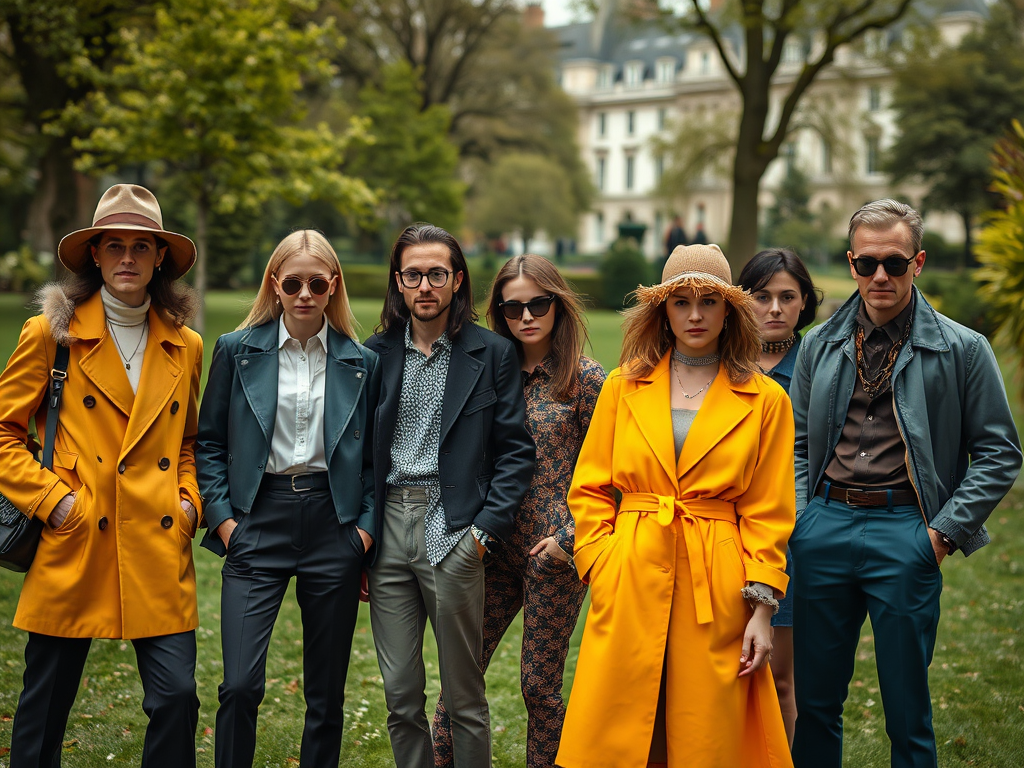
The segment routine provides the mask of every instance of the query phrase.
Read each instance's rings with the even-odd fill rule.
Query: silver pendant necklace
[[[131,363],[141,346],[142,341],[145,336],[145,329],[140,334],[138,342],[130,357],[126,357],[114,331],[113,325],[108,319],[108,326],[116,347],[125,365],[126,370],[131,370]],[[120,326],[123,327],[139,327],[137,326]],[[145,325],[145,322],[138,325]]]
[[[680,387],[681,394],[685,399],[690,400],[694,399],[706,390],[714,380],[715,376],[698,390],[698,391],[691,395],[686,393],[679,374],[678,368],[673,365],[673,369],[677,381]]]

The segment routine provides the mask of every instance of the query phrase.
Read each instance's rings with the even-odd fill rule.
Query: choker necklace
[[[762,341],[761,348],[763,354],[772,354],[784,352],[788,352],[794,345],[798,337],[795,332],[789,337],[780,341]]]
[[[686,355],[673,347],[672,359],[686,365],[695,367],[706,366],[718,363],[721,358],[720,354],[716,353],[698,357],[694,357]]]

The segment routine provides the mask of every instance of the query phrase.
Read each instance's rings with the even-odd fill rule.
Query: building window
[[[709,52],[701,52],[700,73],[702,75],[709,75],[711,71],[711,57]]]
[[[871,57],[876,56],[886,51],[888,47],[888,39],[885,30],[871,29],[866,31],[863,38],[864,50],[866,56]]]
[[[605,186],[606,172],[606,166],[607,162],[605,156],[601,155],[596,158],[595,171],[595,181],[596,185],[599,190],[604,190]]]
[[[636,124],[636,115],[635,111],[631,110],[627,112],[627,135],[631,136],[635,134]]]
[[[822,138],[821,147],[821,169],[823,174],[832,174],[832,153],[830,143],[826,140]]]
[[[668,58],[658,59],[656,73],[657,82],[665,84],[671,83],[675,80],[676,66],[676,60]]]
[[[664,156],[660,154],[655,157],[655,176],[656,182],[660,183],[664,174]]]
[[[601,212],[597,212],[595,216],[595,227],[594,238],[597,244],[604,244],[604,217]]]
[[[784,45],[781,61],[785,64],[792,64],[804,62],[804,50],[802,41],[796,40],[789,40]]]
[[[874,112],[881,110],[881,87],[877,85],[869,86],[868,93],[868,107],[869,111]]]
[[[598,73],[597,87],[604,89],[611,88],[614,81],[614,69],[612,65],[603,65]]]
[[[870,175],[881,173],[880,164],[881,159],[880,150],[880,142],[878,136],[868,136],[866,139],[866,173]]]
[[[625,67],[625,83],[627,87],[638,87],[642,84],[644,71],[644,66],[643,62],[637,62],[628,62]]]
[[[625,176],[625,186],[626,190],[633,190],[634,186],[635,172],[635,156],[630,154],[631,155],[626,155]]]
[[[796,153],[796,147],[794,142],[790,141],[783,144],[781,152],[785,162],[787,177],[792,171],[795,163]]]
[[[607,115],[603,112],[597,113],[597,135],[602,138],[606,136],[607,120]]]
[[[658,112],[657,123],[659,131],[665,130],[667,123],[667,108],[659,108]]]

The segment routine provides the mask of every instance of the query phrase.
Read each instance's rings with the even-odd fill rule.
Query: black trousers
[[[250,513],[242,516],[231,537],[223,570],[221,616],[224,681],[219,690],[220,707],[216,719],[215,754],[217,768],[251,768],[255,752],[257,713],[265,692],[266,662],[272,630],[290,579],[295,576],[303,629],[303,662],[306,711],[300,754],[302,768],[338,768],[343,728],[344,688],[358,610],[358,599],[364,548],[354,523],[339,525],[329,490],[296,492],[267,476]]]
[[[70,711],[74,703],[91,643],[91,638],[64,638],[30,633],[25,652],[26,664],[24,683],[13,725],[10,759],[10,768],[60,768],[61,748]],[[184,633],[132,640],[144,691],[143,708],[150,721],[146,731],[141,765],[145,768],[187,768],[196,766],[195,737],[200,703],[196,693],[196,640],[194,630]]]

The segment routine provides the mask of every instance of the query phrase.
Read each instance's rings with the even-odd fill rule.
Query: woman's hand
[[[367,532],[362,529],[357,527],[356,530],[359,535],[364,547],[364,555],[369,549],[373,543],[373,539],[371,535]]]
[[[75,501],[75,493],[69,493],[62,498],[53,509],[48,518],[48,522],[51,527],[55,529],[60,527],[66,519]]]
[[[537,556],[540,552],[545,551],[552,557],[563,562],[568,562],[570,557],[557,543],[554,537],[549,536],[543,539],[534,546],[530,551],[530,556]]]
[[[226,551],[231,535],[238,524],[233,518],[229,518],[222,523],[216,528],[216,532],[224,544]]]
[[[740,666],[739,677],[751,675],[760,669],[769,660],[772,649],[772,630],[771,625],[772,607],[758,602],[754,610],[754,614],[746,626],[740,660]]]
[[[196,509],[192,503],[186,498],[181,498],[180,503],[182,510],[185,512],[190,524],[192,530],[194,531],[196,528],[198,518]]]

